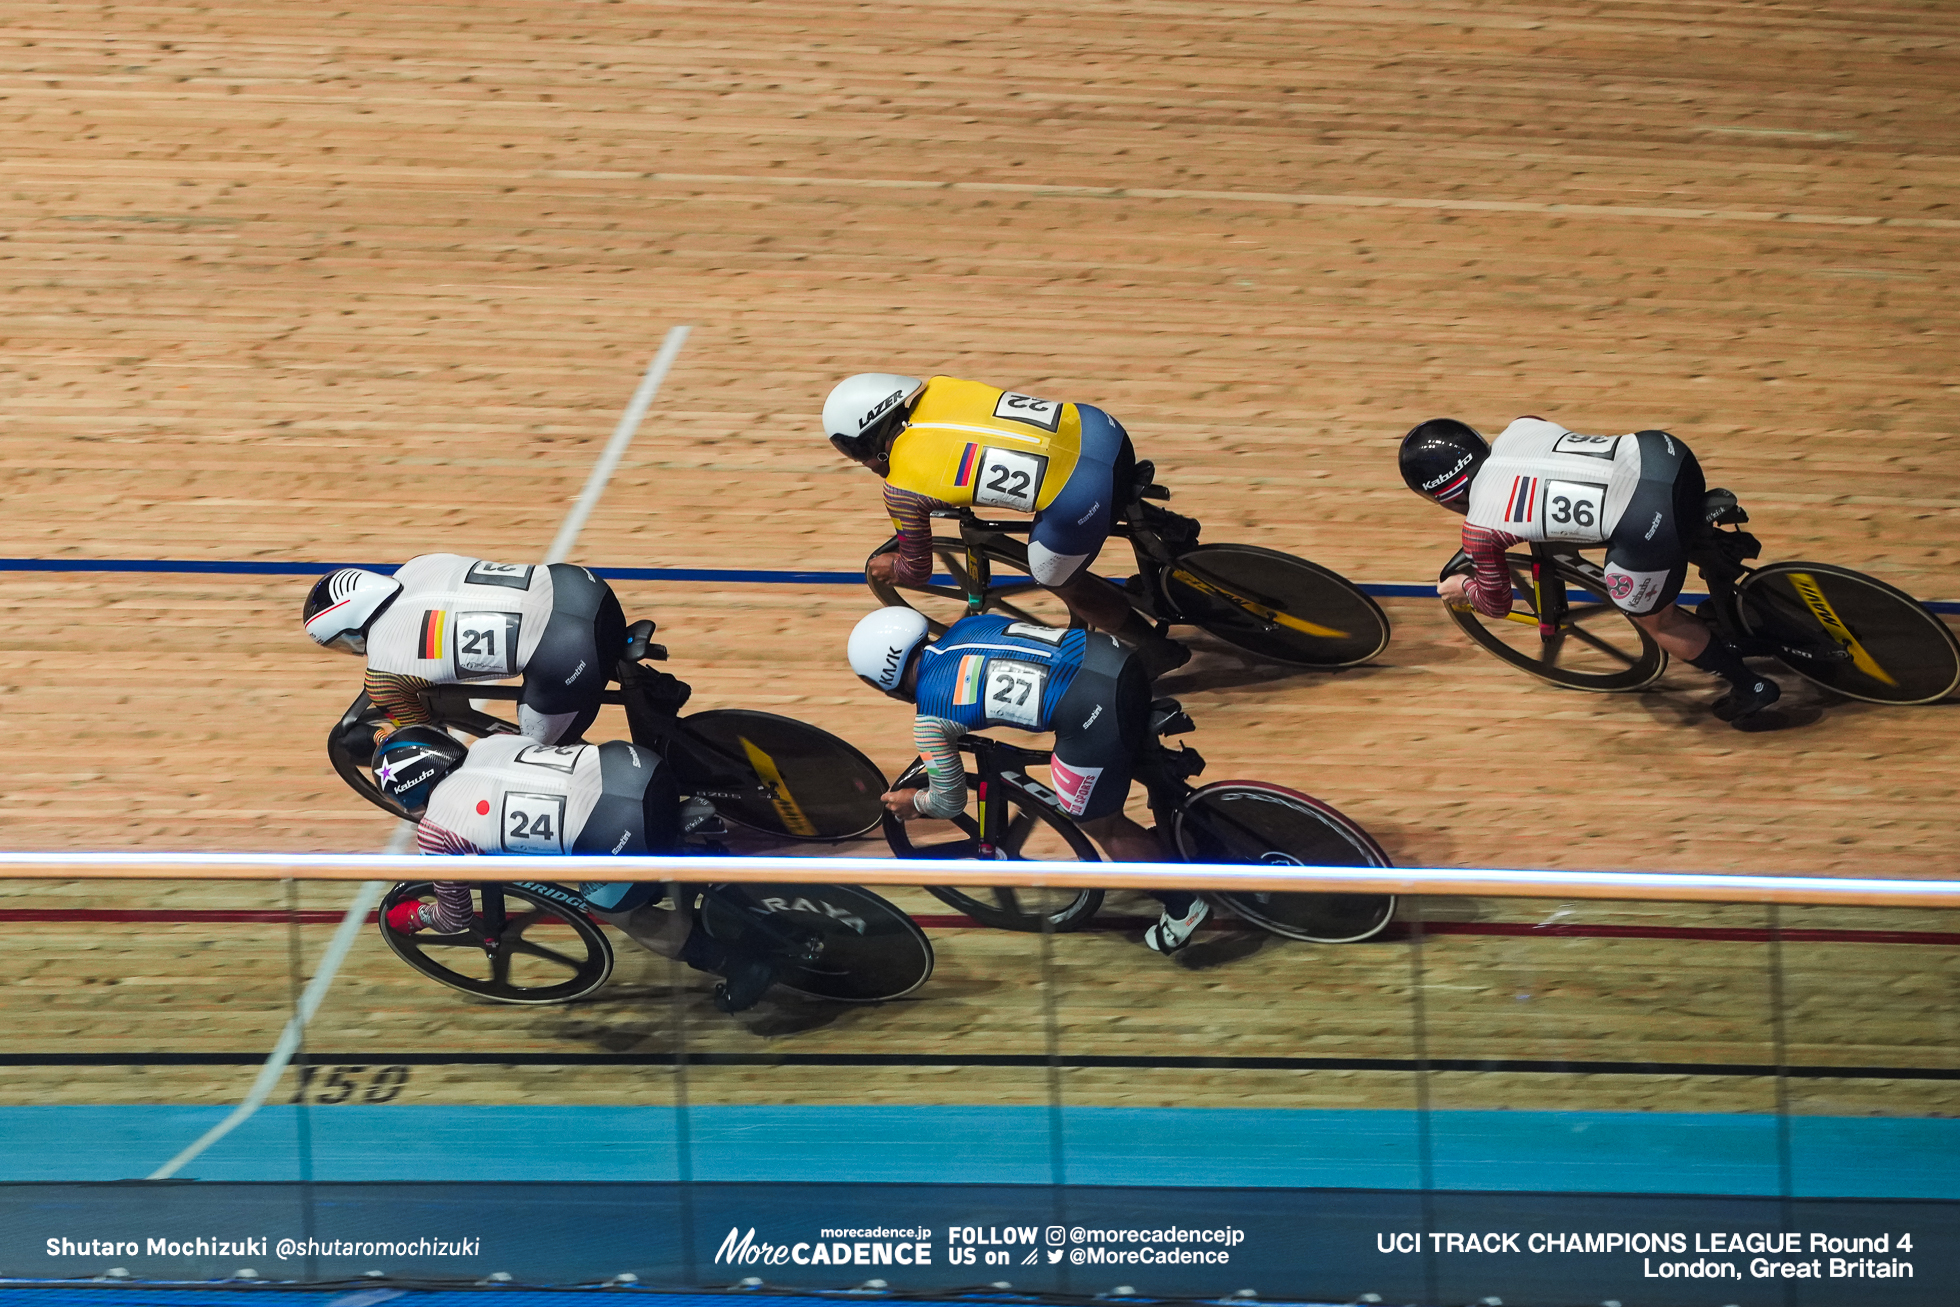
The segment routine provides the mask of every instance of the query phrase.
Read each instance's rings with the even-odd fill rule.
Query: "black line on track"
[[[1487,1058],[1430,1058],[1421,1067],[1433,1072],[1734,1077],[1772,1077],[1779,1074],[1806,1079],[1960,1080],[1960,1068],[1703,1063],[1628,1061],[1576,1061]],[[437,1053],[309,1052],[306,1060],[314,1066],[461,1066],[672,1067],[678,1062],[674,1053],[567,1053],[514,1051]],[[1036,1054],[917,1054],[731,1053],[695,1052],[685,1055],[686,1065],[705,1067],[768,1067],[905,1068],[982,1067],[1043,1069],[1052,1064],[1048,1056]],[[1159,1057],[1110,1055],[1062,1055],[1059,1065],[1073,1069],[1416,1072],[1419,1064],[1414,1059],[1223,1056]],[[46,1053],[0,1053],[0,1067],[85,1067],[258,1066],[266,1055],[254,1052]]]

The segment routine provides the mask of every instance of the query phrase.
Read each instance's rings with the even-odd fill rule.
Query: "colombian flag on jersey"
[[[980,446],[971,442],[966,444],[958,465],[953,484],[962,488],[971,484],[976,468]]]
[[[982,688],[985,655],[970,654],[962,656],[955,680],[954,704],[959,707],[979,703],[983,692]]]
[[[441,610],[425,610],[421,623],[418,656],[425,660],[439,660],[443,657],[444,637],[447,613]]]

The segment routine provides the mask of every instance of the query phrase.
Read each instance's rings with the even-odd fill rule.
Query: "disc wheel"
[[[412,968],[431,979],[477,997],[508,1004],[531,1005],[562,1003],[585,997],[603,986],[614,967],[614,950],[601,929],[581,911],[532,890],[509,884],[472,886],[474,916],[468,928],[456,934],[400,933],[387,926],[388,911],[402,902],[436,900],[432,881],[398,884],[384,897],[380,912],[380,931],[389,948]],[[503,927],[493,934],[487,921],[501,911]]]
[[[989,577],[981,611],[1049,627],[1068,628],[1073,618],[1063,600],[1036,583],[1028,573],[1025,543],[1011,539],[999,539],[980,544],[975,551],[987,560]],[[932,636],[941,636],[952,623],[969,614],[968,595],[979,588],[969,567],[967,546],[957,537],[934,537],[931,545],[937,569],[951,576],[953,585],[899,586],[871,577],[867,559],[866,583],[882,606],[910,606],[927,617]],[[873,554],[873,559],[897,551],[896,536]],[[1008,576],[996,575],[996,569],[1006,569]]]
[[[1653,637],[1613,605],[1602,579],[1558,559],[1543,563],[1548,584],[1564,588],[1567,612],[1549,639],[1540,634],[1538,603],[1532,578],[1533,559],[1528,553],[1505,556],[1513,577],[1514,599],[1510,615],[1493,619],[1471,608],[1446,605],[1451,618],[1472,640],[1507,664],[1562,687],[1595,692],[1622,692],[1641,688],[1657,680],[1667,667],[1667,656]],[[1475,566],[1465,557],[1450,570],[1450,575],[1470,575]]]
[[[1171,613],[1244,650],[1273,661],[1315,668],[1338,668],[1364,663],[1379,654],[1389,641],[1389,622],[1379,605],[1355,585],[1329,569],[1285,553],[1249,545],[1221,544],[1201,546],[1178,557],[1161,575],[1161,587]]]
[[[1960,644],[1944,622],[1909,595],[1875,578],[1834,565],[1786,561],[1754,570],[1738,585],[1738,611],[1747,634],[1780,646],[1778,658],[1803,677],[1840,695],[1869,702],[1902,705],[1931,703],[1948,696],[1960,682]]]
[[[856,887],[806,884],[739,884],[719,886],[704,902],[702,920],[710,937],[769,952],[778,959],[780,985],[808,997],[849,1003],[873,1003],[898,998],[921,987],[932,973],[935,958],[929,940],[908,915],[875,894]],[[773,932],[794,938],[797,946],[788,948],[758,926],[755,917],[765,918]]]
[[[937,898],[984,925],[994,928],[1027,932],[1060,932],[1078,929],[1094,917],[1104,898],[1103,890],[1022,886],[986,887],[926,886]],[[1039,805],[1030,804],[1012,789],[1003,790],[1009,816],[996,854],[1009,860],[1101,862],[1095,845],[1072,823]],[[904,823],[886,814],[884,830],[894,854],[901,858],[948,859],[979,858],[979,824],[965,813],[947,822],[922,817]],[[925,784],[923,763],[915,760],[893,785],[896,790]],[[967,775],[968,791],[977,793],[978,777]]]
[[[716,709],[693,714],[681,720],[685,730],[715,746],[723,757],[703,761],[709,773],[725,771],[732,761],[744,766],[767,791],[727,797],[716,794],[706,795],[725,819],[771,835],[809,841],[838,841],[862,835],[878,825],[883,811],[880,797],[888,787],[878,767],[848,742],[815,726],[776,714],[740,709]]]
[[[1315,866],[1391,866],[1386,854],[1364,830],[1329,805],[1295,791],[1258,782],[1221,782],[1198,789],[1179,809],[1173,828],[1180,853],[1191,862]],[[1228,892],[1209,896],[1252,924],[1285,937],[1321,943],[1346,943],[1367,939],[1381,932],[1393,917],[1396,899],[1392,895]]]

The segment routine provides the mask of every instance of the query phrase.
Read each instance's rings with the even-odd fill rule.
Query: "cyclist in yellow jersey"
[[[898,536],[898,549],[872,561],[875,575],[901,585],[924,585],[932,570],[930,513],[956,506],[1031,513],[1028,559],[1032,578],[1062,599],[1076,619],[1137,649],[1154,679],[1189,659],[1188,649],[1156,633],[1115,587],[1088,571],[1133,490],[1136,457],[1127,433],[1114,418],[1094,406],[1050,400],[943,375],[921,380],[894,374],[853,375],[834,387],[823,408],[825,430],[835,448],[883,478],[885,506]]]

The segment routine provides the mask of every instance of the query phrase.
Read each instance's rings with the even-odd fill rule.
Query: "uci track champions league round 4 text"
[[[1639,1258],[1639,1275],[1646,1279],[1810,1280],[1909,1279],[1915,1276],[1913,1264],[1899,1256],[1914,1251],[1911,1231],[1849,1237],[1822,1232],[1645,1231],[1527,1232],[1419,1232],[1378,1231],[1375,1251],[1384,1254],[1516,1254]]]

